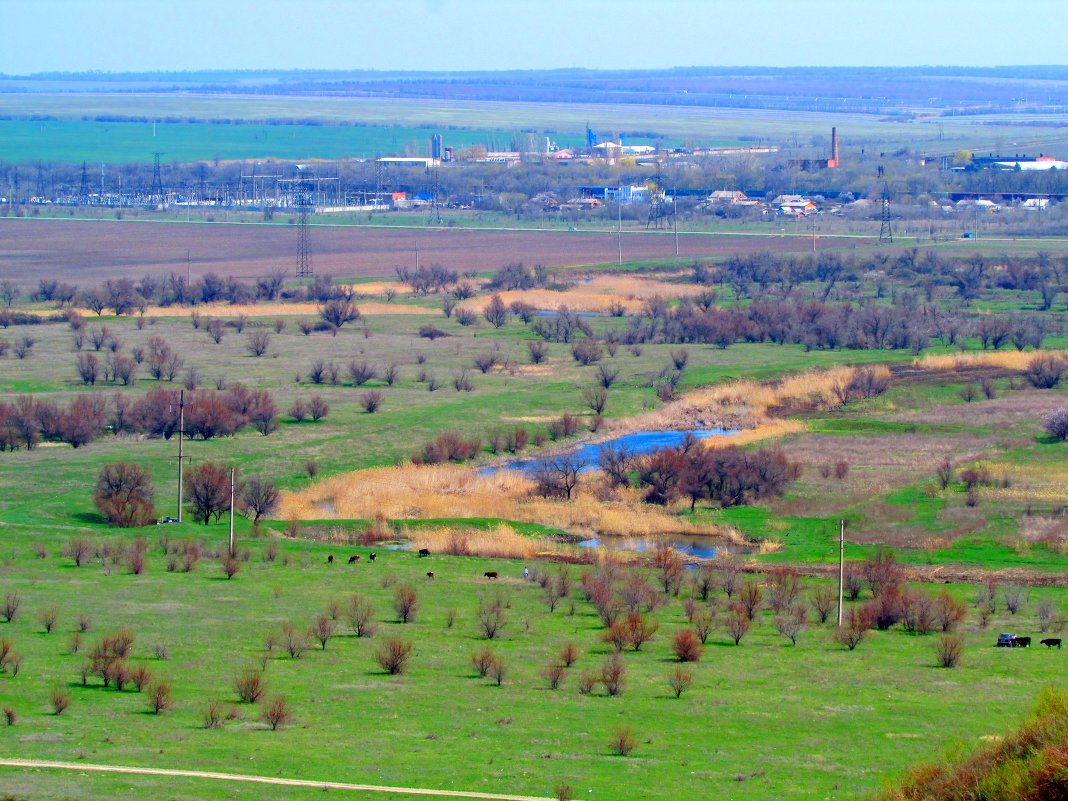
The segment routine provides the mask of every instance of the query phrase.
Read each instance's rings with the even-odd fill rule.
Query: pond
[[[581,445],[565,453],[569,455],[577,455],[586,463],[583,472],[597,469],[598,459],[602,450],[612,448],[624,447],[633,455],[642,455],[667,447],[675,447],[682,443],[688,433],[699,439],[721,436],[733,436],[739,431],[717,428],[687,431],[643,431],[626,434],[604,442]],[[491,475],[501,469],[531,472],[543,459],[532,458],[512,460],[498,466],[485,467],[480,471],[482,475]]]
[[[716,542],[711,538],[696,536],[673,535],[673,536],[641,537],[610,537],[586,539],[576,544],[580,547],[589,548],[603,547],[610,550],[631,551],[642,553],[653,551],[660,546],[668,546],[680,552],[684,556],[701,559],[711,559],[722,553],[739,553],[742,549],[720,542]]]

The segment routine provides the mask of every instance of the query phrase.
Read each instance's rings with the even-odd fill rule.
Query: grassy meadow
[[[281,512],[258,528],[236,519],[240,570],[228,581],[218,564],[228,521],[109,531],[90,499],[100,465],[127,459],[147,468],[155,482],[157,515],[174,514],[176,442],[132,436],[105,437],[78,449],[55,444],[0,454],[0,598],[18,594],[22,612],[0,630],[22,659],[18,675],[0,671],[0,704],[16,710],[16,724],[0,727],[0,756],[553,797],[565,783],[573,798],[858,798],[878,790],[917,760],[998,735],[1021,720],[1042,688],[1064,685],[1068,666],[1061,651],[1040,648],[1036,639],[1064,626],[1068,597],[1058,580],[1068,569],[1068,534],[1057,515],[1065,503],[1064,447],[1041,434],[1041,414],[1066,403],[1066,388],[1026,389],[1018,375],[1031,353],[961,358],[937,344],[923,357],[906,350],[813,350],[777,344],[689,345],[675,403],[662,403],[655,388],[680,346],[649,343],[605,353],[601,365],[616,372],[599,435],[692,423],[754,426],[746,442],[775,444],[802,466],[800,477],[781,498],[728,510],[684,503],[652,509],[637,497],[584,478],[576,501],[536,504],[518,479],[479,482],[478,467],[506,457],[482,452],[476,465],[442,467],[437,484],[407,462],[424,444],[445,430],[488,441],[490,432],[523,426],[533,438],[563,413],[579,414],[585,438],[594,419],[581,394],[597,382],[598,366],[579,366],[566,343],[548,343],[548,360],[532,365],[527,344],[535,335],[514,317],[501,329],[444,318],[440,296],[414,296],[390,281],[357,283],[364,318],[330,333],[302,334],[299,324],[315,317],[313,304],[199,307],[200,329],[185,309],[149,309],[143,319],[88,315],[86,332],[106,326],[127,355],[161,335],[185,360],[173,389],[194,369],[199,387],[243,384],[272,392],[283,418],[278,432],[186,442],[190,465],[214,459],[275,480],[285,494]],[[676,699],[666,682],[676,668],[671,639],[685,627],[691,579],[649,613],[660,629],[640,651],[623,653],[627,684],[620,697],[578,691],[583,672],[599,671],[611,653],[601,620],[578,586],[580,572],[635,559],[577,549],[575,539],[637,530],[700,537],[738,549],[751,574],[787,563],[817,577],[835,569],[840,519],[847,520],[850,559],[865,558],[887,545],[927,592],[946,590],[968,605],[962,662],[953,670],[937,667],[934,635],[873,631],[854,652],[840,646],[812,613],[796,645],[777,633],[774,613],[762,610],[739,646],[724,629],[726,596],[713,592],[719,621],[692,670],[694,684]],[[0,769],[0,787],[14,798],[304,799],[323,790],[232,785],[214,780]],[[31,394],[63,401],[83,392],[138,397],[159,384],[143,370],[132,386],[80,384],[69,325],[46,322],[0,330],[0,340],[35,339],[27,357],[0,356],[0,400]],[[634,312],[653,296],[679,298],[695,289],[668,262],[572,273],[568,291],[508,296],[543,307],[598,311],[613,301]],[[174,708],[150,714],[143,694],[81,683],[80,668],[93,642],[125,626],[136,635],[131,662],[173,682]],[[232,680],[248,667],[263,667],[269,696],[286,695],[294,718],[275,732],[260,720],[261,705],[238,703]],[[264,642],[286,622],[301,632],[336,601],[340,610],[336,635],[294,659]],[[833,401],[832,383],[863,364],[890,376],[886,393],[843,405]],[[960,480],[938,486],[936,468],[946,456],[960,466],[983,466],[998,480],[978,488],[972,505]],[[411,641],[415,652],[405,675],[389,676],[375,663],[373,651],[392,635]],[[538,582],[522,580],[523,568],[554,574],[566,568],[575,586],[552,612]],[[380,628],[373,638],[354,637],[344,612],[353,593],[372,602]],[[995,292],[976,300],[974,313],[1033,310],[1036,292]],[[167,548],[196,540],[205,555],[191,573],[167,570]],[[505,662],[501,685],[476,675],[470,654],[488,644]],[[582,654],[555,691],[542,674],[568,641]],[[332,411],[319,422],[296,422],[286,413],[295,400],[321,395]],[[498,601],[507,624],[491,643],[479,631],[479,608]],[[421,607],[413,622],[399,623],[392,599],[405,584],[416,589]],[[204,728],[203,712],[213,698],[239,713],[219,729]],[[1000,583],[996,612],[984,620],[973,605],[982,585]],[[310,383],[308,369],[316,359],[338,365],[338,385]],[[74,536],[92,540],[96,554],[78,568],[64,550]],[[1030,650],[991,647],[1002,629],[1036,637]],[[380,376],[355,387],[346,368],[353,359],[376,365]],[[614,753],[609,741],[620,726],[631,727],[637,744],[627,757]],[[148,546],[145,571],[134,575],[125,557],[138,537]],[[71,636],[82,613],[93,618],[80,654],[71,654]],[[623,331],[627,318],[589,317],[596,334]],[[251,331],[269,332],[268,351],[257,358],[246,347]],[[233,322],[217,345],[202,326],[209,317]],[[53,715],[48,694],[57,687],[71,694],[70,709]],[[401,538],[434,551],[430,559],[388,547]],[[479,556],[445,556],[455,539],[466,538]],[[1006,607],[1005,591],[1019,585],[1025,600],[1015,614]],[[965,400],[963,389],[986,379],[993,393]],[[381,409],[367,414],[361,400],[368,391],[382,392]],[[57,628],[45,634],[40,615],[54,606]],[[449,335],[431,341],[418,334],[429,323]],[[498,364],[483,374],[474,360],[490,352]],[[389,387],[380,372],[393,363],[399,378]],[[473,390],[459,391],[452,382],[465,371]],[[487,301],[482,293],[463,305],[478,313]],[[1068,339],[1056,333],[1045,347],[1064,350]],[[387,541],[360,545],[366,529]],[[1053,621],[1040,625],[1039,609],[1048,603]],[[657,571],[643,561],[638,569],[653,582]],[[722,286],[719,304],[736,300]]]
[[[601,620],[577,590],[550,613],[538,584],[520,579],[526,562],[433,556],[380,550],[377,563],[367,563],[369,548],[281,541],[275,561],[268,563],[267,539],[241,538],[249,559],[228,582],[213,559],[204,559],[192,573],[167,572],[155,530],[150,532],[146,572],[138,577],[106,558],[78,567],[60,553],[65,537],[41,531],[34,539],[47,555],[38,559],[23,538],[4,541],[0,589],[22,594],[23,614],[0,630],[24,658],[18,676],[0,675],[3,703],[18,711],[18,723],[0,729],[3,753],[29,758],[191,769],[297,778],[550,796],[561,782],[572,785],[575,797],[628,798],[638,786],[646,799],[669,799],[692,794],[740,799],[779,797],[854,798],[876,789],[911,763],[953,744],[997,734],[1021,718],[1042,686],[1063,684],[1068,666],[1057,650],[992,648],[998,630],[1037,631],[1033,612],[1042,597],[1064,606],[1063,590],[1035,590],[1015,617],[1002,610],[985,631],[968,624],[963,662],[956,670],[937,669],[932,636],[877,631],[853,652],[832,643],[829,626],[812,623],[794,646],[777,634],[767,611],[737,647],[717,629],[692,669],[694,685],[676,699],[666,683],[675,666],[670,637],[686,625],[681,594],[653,613],[660,630],[639,652],[625,652],[626,685],[620,697],[578,691],[581,673],[600,670],[612,648],[600,641]],[[305,797],[288,789],[251,788],[214,781],[0,770],[5,791],[17,797],[133,798],[135,794],[181,799]],[[80,683],[82,656],[70,654],[70,640],[81,613],[93,619],[84,646],[123,626],[136,634],[131,662],[173,682],[175,706],[159,716],[149,713],[142,693]],[[287,621],[301,628],[336,599],[344,609],[353,593],[372,601],[381,627],[373,638],[356,638],[341,615],[337,635],[293,660],[278,648],[264,657],[264,637]],[[239,704],[232,683],[238,672],[264,664],[268,695],[285,694],[292,706],[294,721],[275,732],[258,720],[257,704]],[[407,674],[389,677],[372,660],[376,644],[393,635],[411,641],[415,650]],[[541,672],[569,640],[581,654],[557,690],[549,690]],[[505,659],[503,685],[476,674],[469,655],[487,645]],[[478,628],[479,605],[499,598],[506,607],[502,634],[488,642]],[[421,606],[414,622],[398,623],[391,598],[404,583],[416,588]],[[218,730],[203,728],[202,714],[213,697],[240,713]],[[609,739],[621,724],[632,727],[638,744],[626,758],[612,752]],[[71,694],[71,708],[54,716],[47,695],[57,685]],[[36,617],[48,605],[60,610],[56,629],[46,635]],[[220,547],[226,525],[195,532]],[[969,603],[975,589],[955,585],[947,589]],[[481,576],[487,569],[502,574],[495,584]],[[364,556],[356,566],[342,563],[353,552]],[[188,532],[167,528],[172,541]]]

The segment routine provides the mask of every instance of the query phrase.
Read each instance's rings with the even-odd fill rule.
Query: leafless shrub
[[[743,608],[735,606],[727,617],[725,622],[725,626],[728,634],[733,641],[735,645],[739,645],[741,641],[748,632],[752,624],[751,619]]]
[[[633,729],[627,725],[621,725],[614,730],[610,742],[610,746],[613,752],[620,756],[628,756],[637,747],[637,737]]]
[[[501,603],[497,601],[481,604],[478,613],[478,618],[480,630],[487,639],[493,640],[507,624],[506,613]]]
[[[54,606],[50,606],[41,610],[38,614],[38,619],[46,633],[51,633],[56,625],[59,615],[58,608]]]
[[[4,621],[10,623],[16,621],[19,616],[22,603],[22,597],[20,593],[12,591],[5,594],[4,602],[0,607],[0,617],[3,617]]]
[[[1024,590],[1018,587],[1006,587],[1003,592],[1003,596],[1006,608],[1012,615],[1016,615],[1023,606],[1024,596]]]
[[[79,567],[88,559],[92,551],[91,543],[86,539],[79,537],[74,537],[65,544],[64,549],[64,554],[73,560],[76,566]]]
[[[361,405],[366,413],[375,413],[380,407],[382,402],[383,394],[380,390],[372,390],[362,394],[360,400]]]
[[[272,731],[276,730],[280,727],[289,722],[292,718],[292,712],[286,697],[280,695],[270,699],[265,706],[262,714],[262,718],[270,727]]]
[[[598,675],[592,671],[585,671],[580,675],[578,683],[578,689],[580,694],[587,695],[591,694],[596,687],[599,681]]]
[[[559,658],[561,663],[568,668],[572,666],[578,659],[580,654],[577,648],[573,642],[569,641],[562,647]]]
[[[299,659],[307,649],[308,645],[307,633],[298,629],[288,622],[284,622],[280,627],[281,635],[281,645],[292,659]]]
[[[939,665],[943,667],[952,668],[958,664],[961,658],[963,651],[964,640],[963,635],[956,633],[942,634],[935,643],[935,650]]]
[[[415,619],[418,611],[419,602],[417,590],[410,585],[406,584],[398,587],[394,594],[394,608],[401,623],[408,623]]]
[[[4,719],[7,726],[14,726],[17,722],[17,712],[13,707],[6,705],[3,708]]]
[[[50,691],[50,701],[55,715],[60,715],[71,706],[71,696],[67,691],[59,687],[53,687]]]
[[[311,628],[311,632],[315,639],[320,642],[321,648],[325,651],[328,640],[333,636],[336,630],[336,622],[328,615],[323,614],[316,617]]]
[[[776,629],[780,635],[789,639],[793,645],[796,645],[797,640],[800,635],[806,626],[807,622],[806,616],[803,607],[799,606],[791,609],[785,609],[775,617],[775,623]]]
[[[670,675],[668,679],[668,684],[676,698],[680,698],[683,692],[691,687],[693,682],[693,672],[681,667],[676,667]]]
[[[818,619],[821,624],[826,623],[831,613],[835,610],[837,603],[837,594],[829,587],[821,586],[814,589],[809,596],[809,602]]]
[[[612,653],[602,667],[600,678],[605,687],[606,692],[611,696],[617,696],[622,694],[625,687],[626,671],[622,656],[618,653]]]
[[[201,714],[202,723],[205,729],[217,729],[222,728],[223,722],[223,707],[222,702],[218,699],[210,699]]]
[[[92,626],[92,620],[90,616],[86,614],[79,615],[77,623],[78,631],[84,633],[89,631]]]
[[[547,666],[542,672],[542,676],[547,682],[549,689],[554,690],[558,689],[566,672],[566,668],[563,664],[554,661]]]
[[[692,630],[687,628],[678,630],[672,639],[672,651],[679,662],[695,662],[701,659],[701,638]]]
[[[530,359],[533,364],[540,364],[548,357],[548,346],[543,340],[529,340],[527,344]]]
[[[395,638],[388,638],[380,643],[375,651],[374,658],[381,668],[391,675],[401,674],[405,671],[412,655],[413,647],[411,643]]]
[[[377,628],[374,618],[374,607],[366,598],[354,594],[350,599],[348,610],[348,623],[357,637],[368,637],[373,635]]]
[[[236,677],[234,683],[234,689],[241,701],[245,703],[257,703],[266,691],[266,683],[262,671],[251,668],[245,670]]]
[[[854,607],[849,609],[843,621],[843,625],[835,629],[834,638],[835,642],[845,646],[852,652],[864,639],[870,626],[866,614],[860,609]]]

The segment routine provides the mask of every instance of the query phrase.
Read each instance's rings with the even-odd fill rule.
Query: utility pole
[[[676,257],[680,256],[678,227],[677,222],[677,187],[673,187],[672,206],[673,228],[674,237],[675,253]]]
[[[177,522],[182,523],[183,501],[183,448],[184,426],[184,390],[180,390],[179,409],[178,442],[178,486],[177,509]]]
[[[235,482],[236,468],[232,467],[230,473],[230,495],[229,518],[229,554],[232,558],[235,554],[234,543],[234,510]]]
[[[843,518],[840,522],[840,543],[839,578],[839,589],[838,608],[837,623],[838,627],[842,627],[843,619],[844,593],[844,564],[845,542],[844,536],[845,530],[845,522]]]

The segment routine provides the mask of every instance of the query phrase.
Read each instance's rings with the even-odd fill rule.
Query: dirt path
[[[489,799],[495,801],[544,801],[543,797],[486,793],[470,791],[454,791],[317,781],[190,770],[145,768],[128,766],[106,765],[41,760],[9,759],[0,759],[0,767],[65,770],[83,772],[113,773],[209,779],[222,781],[329,789],[475,799]]]

